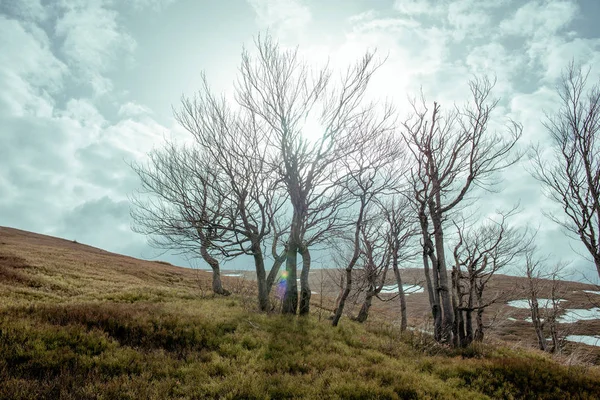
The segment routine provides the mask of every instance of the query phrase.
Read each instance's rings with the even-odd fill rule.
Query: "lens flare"
[[[286,290],[287,284],[288,273],[287,271],[283,271],[281,275],[277,289],[277,295],[281,300],[284,296]]]

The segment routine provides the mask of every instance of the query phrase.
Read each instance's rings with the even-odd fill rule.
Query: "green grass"
[[[596,372],[580,368],[560,366],[545,356],[503,349],[469,352],[470,358],[432,344],[426,337],[416,336],[399,337],[396,331],[344,321],[338,329],[313,317],[301,318],[261,314],[244,309],[245,299],[235,296],[231,298],[198,298],[174,300],[162,303],[143,301],[131,302],[99,301],[80,304],[69,303],[5,308],[0,314],[0,399],[122,399],[281,398],[374,398],[389,399],[432,398],[467,399],[490,398],[546,398],[550,399],[595,398],[600,392],[600,380]]]
[[[400,335],[397,329],[376,320],[361,325],[344,318],[336,329],[315,314],[303,318],[260,313],[255,310],[255,299],[246,283],[229,278],[225,283],[235,293],[228,298],[209,296],[210,276],[153,262],[145,262],[71,246],[52,238],[32,236],[26,240],[16,234],[3,237],[0,246],[0,399],[202,399],[206,398],[241,399],[329,398],[352,399],[600,399],[600,373],[597,367],[561,366],[549,356],[536,352],[481,345],[457,351],[436,344],[429,336],[417,333]]]

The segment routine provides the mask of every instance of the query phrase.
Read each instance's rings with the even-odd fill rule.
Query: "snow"
[[[511,317],[506,318],[510,321],[516,321],[518,320],[512,317]]]
[[[600,308],[596,308],[586,309],[567,309],[564,314],[560,316],[557,320],[560,323],[574,323],[579,321],[600,319]]]
[[[418,285],[414,285],[406,284],[402,286],[406,295],[414,293],[420,293],[424,292],[424,288]],[[394,294],[398,292],[398,286],[399,285],[395,284],[393,285],[389,285],[383,286],[383,287],[380,293],[385,294]]]
[[[242,273],[227,273],[229,274],[224,274],[224,276],[229,277],[244,277],[244,274]]]
[[[596,294],[596,295],[600,295],[600,291],[586,290],[584,290],[585,293]]]
[[[600,336],[596,335],[597,336],[583,335],[568,335],[565,339],[569,341],[574,342],[581,343],[593,346],[600,346]]]
[[[529,309],[530,308],[529,299],[520,299],[518,300],[513,300],[508,302],[507,304],[512,307],[517,308]],[[538,302],[539,308],[552,308],[552,299],[537,298]],[[557,299],[558,302],[565,301],[564,299]]]

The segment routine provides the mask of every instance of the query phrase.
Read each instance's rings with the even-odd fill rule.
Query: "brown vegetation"
[[[102,399],[295,398],[438,398],[442,399],[519,398],[593,398],[600,390],[600,371],[584,364],[561,366],[548,355],[505,345],[472,346],[458,351],[436,343],[430,335],[415,331],[402,334],[392,321],[398,317],[396,301],[381,303],[375,300],[369,321],[362,325],[345,318],[336,328],[314,315],[296,317],[258,312],[255,297],[256,286],[245,279],[222,277],[234,294],[226,298],[210,295],[211,273],[125,257],[71,241],[0,227],[0,395],[0,399]],[[408,295],[409,325],[425,327],[422,317],[430,312],[426,293]],[[490,282],[491,290],[511,290],[521,281],[517,278],[499,276]],[[406,270],[404,275],[409,283],[424,279],[420,270]],[[313,287],[326,294],[326,285],[317,285],[319,278],[328,274],[312,273]],[[586,298],[578,293],[568,298],[574,305],[583,304]],[[313,306],[333,300],[326,296],[313,296]],[[570,289],[587,288],[584,284],[568,283]]]

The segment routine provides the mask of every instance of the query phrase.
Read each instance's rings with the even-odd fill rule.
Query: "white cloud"
[[[0,212],[4,224],[20,225],[26,229],[54,231],[118,250],[117,242],[138,249],[138,238],[129,240],[124,199],[138,181],[125,162],[142,158],[147,151],[163,142],[163,136],[192,140],[174,121],[157,121],[160,110],[147,108],[148,98],[135,98],[136,88],[119,76],[121,67],[127,67],[135,54],[137,33],[143,31],[140,9],[165,9],[173,0],[135,0],[123,2],[112,0],[5,1],[0,7],[0,139],[5,146],[0,147],[0,190]],[[429,102],[437,99],[445,110],[468,99],[467,81],[473,75],[497,75],[498,83],[494,94],[503,98],[496,111],[497,128],[510,116],[524,124],[524,144],[546,141],[541,111],[557,107],[553,85],[571,56],[594,68],[600,68],[600,36],[583,37],[574,23],[581,16],[577,2],[562,0],[501,1],[487,0],[397,0],[393,6],[378,1],[376,10],[369,10],[370,1],[351,4],[357,14],[349,18],[346,10],[321,7],[318,0],[247,0],[256,14],[245,16],[273,34],[284,46],[300,44],[300,53],[310,61],[330,59],[332,67],[344,67],[356,61],[368,49],[378,48],[379,56],[389,58],[374,77],[370,94],[377,98],[387,95],[394,99],[402,117],[407,113],[406,96],[417,94],[421,86]],[[559,228],[541,217],[540,208],[554,210],[524,169],[525,161],[504,174],[506,178],[505,191],[485,197],[492,208],[513,204],[521,197],[524,210],[519,222],[541,223],[540,246],[545,249],[559,249],[565,259],[573,253]],[[251,36],[242,25],[232,27],[227,41]],[[165,32],[178,21],[168,20],[170,13],[155,14]],[[221,68],[219,54],[202,55]],[[97,234],[86,233],[85,224],[97,225]],[[147,96],[162,96],[145,83]],[[166,41],[151,46],[173,46],[173,42]],[[590,79],[596,80],[600,70],[595,69]],[[163,47],[142,50],[160,53]],[[216,40],[207,36],[192,40]]]
[[[0,38],[11,38],[11,40],[0,40],[0,54],[4,54],[0,59],[0,105],[0,114],[21,115],[32,112],[36,115],[48,115],[54,106],[50,94],[57,92],[62,86],[67,69],[66,65],[54,56],[50,48],[49,38],[41,30],[35,30],[35,34],[26,30],[22,24],[15,20],[8,19],[0,15]]]
[[[529,1],[518,9],[511,18],[504,20],[500,25],[501,32],[512,35],[523,36],[546,36],[554,34],[567,26],[574,18],[577,14],[578,10],[577,3],[570,0],[559,0],[547,1],[536,0]]]
[[[460,42],[466,38],[470,40],[488,35],[494,27],[492,16],[496,10],[508,4],[512,0],[398,0],[394,3],[394,7],[399,13],[402,18],[409,17],[412,21],[417,21],[446,30],[448,35],[455,41]]]
[[[159,11],[163,9],[176,2],[178,0],[129,0],[127,3],[132,6],[137,10],[148,8],[150,8],[155,11]]]
[[[152,114],[152,111],[148,107],[132,102],[128,102],[122,105],[121,105],[119,109],[118,114],[123,117],[133,117]]]
[[[11,1],[3,2],[2,6],[4,12],[10,15],[29,21],[29,20],[40,21],[46,19],[48,15],[46,8],[42,5],[41,0],[20,0],[16,1]]]
[[[102,74],[113,69],[116,61],[123,57],[127,60],[135,48],[137,42],[118,24],[118,15],[116,11],[108,8],[100,1],[86,3],[74,2],[66,2],[61,10],[61,17],[56,21],[55,32],[57,36],[63,40],[61,51],[67,63],[81,74],[81,82],[89,82],[96,94],[104,94],[111,89],[110,81]]]
[[[307,5],[304,4],[302,0],[247,0],[254,10],[259,27],[263,29],[268,28],[280,39],[286,39],[290,37],[297,39],[297,36],[302,34],[302,30],[306,27],[311,20],[311,13]]]
[[[442,11],[438,4],[436,7],[436,3],[430,0],[396,0],[394,4],[394,8],[403,14],[410,16],[428,15],[437,14]]]
[[[540,55],[541,61],[545,68],[544,79],[547,82],[552,83],[559,79],[567,63],[571,60],[581,64],[586,69],[591,68],[590,78],[594,81],[600,76],[600,38],[587,39],[581,38],[575,38],[569,41],[564,41],[549,48],[547,52]]]

